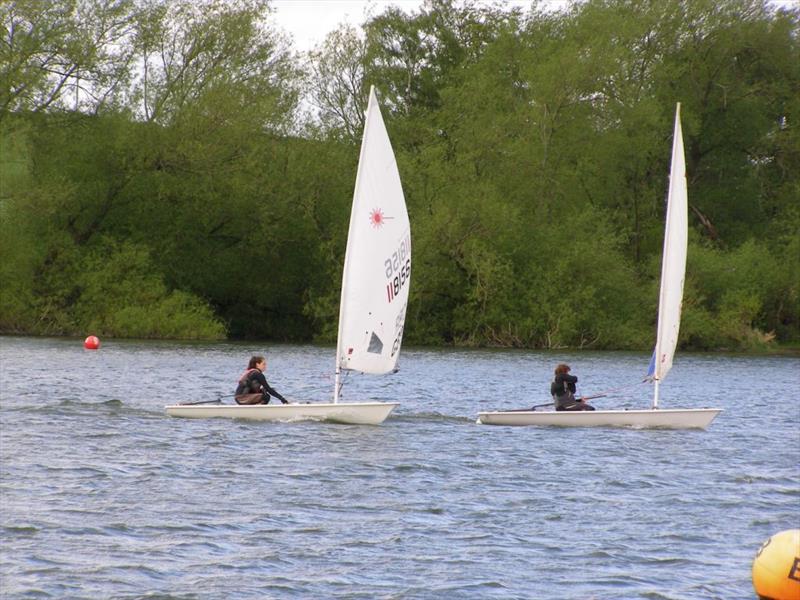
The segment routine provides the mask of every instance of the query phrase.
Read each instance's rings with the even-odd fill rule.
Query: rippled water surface
[[[628,386],[615,396],[594,401],[598,407],[649,407],[651,388],[638,383],[650,357],[631,353],[565,354],[511,351],[404,350],[400,373],[383,377],[351,375],[344,390],[344,400],[399,400],[401,405],[382,426],[174,419],[163,415],[164,403],[208,399],[229,393],[251,353],[267,353],[269,383],[292,400],[328,401],[331,393],[333,349],[320,347],[106,341],[99,351],[86,351],[79,340],[0,338],[0,597],[5,598],[372,598],[723,599],[754,598],[749,568],[759,545],[774,532],[798,526],[800,519],[800,361],[796,358],[682,354],[662,387],[662,407],[718,406],[726,409],[707,431],[487,427],[474,424],[479,410],[517,408],[546,401],[554,364],[569,361],[585,395]]]

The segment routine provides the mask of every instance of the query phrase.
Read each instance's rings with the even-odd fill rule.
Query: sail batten
[[[369,98],[352,206],[342,280],[336,360],[336,371],[354,370],[366,373],[380,374],[393,371],[397,364],[404,326],[410,278],[411,258],[410,226],[398,169],[374,90],[370,88]],[[333,399],[338,399],[338,377]]]
[[[666,220],[665,228],[656,344],[648,375],[658,382],[664,379],[670,370],[677,345],[680,325],[688,240],[688,199],[684,151],[680,118],[680,102],[676,108]],[[656,385],[653,406],[658,407],[658,385]]]

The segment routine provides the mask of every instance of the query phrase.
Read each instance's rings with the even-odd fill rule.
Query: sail
[[[337,369],[348,369],[377,374],[393,371],[399,357],[409,291],[411,260],[410,226],[396,161],[373,88],[371,88],[369,98],[353,200],[343,274],[337,349]]]
[[[657,334],[657,340],[648,375],[656,380],[663,380],[671,368],[679,334],[688,241],[688,202],[684,152],[680,119],[680,104],[678,103],[676,110],[665,232],[662,265]]]

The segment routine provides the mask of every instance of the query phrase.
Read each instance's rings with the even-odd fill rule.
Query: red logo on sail
[[[370,221],[371,225],[375,228],[381,227],[384,223],[385,218],[381,209],[379,208],[374,208],[370,214]]]

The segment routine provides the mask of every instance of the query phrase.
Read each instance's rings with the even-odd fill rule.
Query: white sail
[[[656,344],[649,374],[656,382],[655,407],[658,401],[658,382],[664,379],[671,368],[679,334],[688,241],[688,209],[685,161],[680,118],[680,106],[678,102],[676,109],[669,188],[665,229]]]
[[[334,401],[338,399],[338,373],[342,368],[377,374],[389,372],[395,368],[399,355],[409,291],[411,260],[410,226],[396,161],[373,88],[371,87],[353,200],[343,274],[336,360],[337,380]]]

